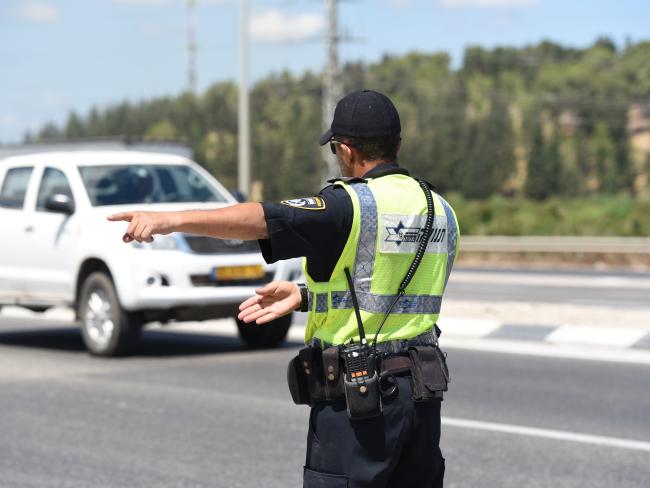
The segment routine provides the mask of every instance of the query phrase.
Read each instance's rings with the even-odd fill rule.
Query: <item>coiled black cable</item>
[[[427,217],[420,242],[413,261],[399,287],[398,292],[382,320],[375,334],[372,345],[374,353],[376,351],[376,347],[378,336],[381,330],[392,310],[399,300],[405,293],[406,288],[413,278],[423,258],[433,231],[433,226],[435,215],[435,209],[430,187],[424,180],[416,179],[417,180],[425,195],[427,206]]]

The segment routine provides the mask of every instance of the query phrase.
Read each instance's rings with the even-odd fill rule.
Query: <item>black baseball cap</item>
[[[395,107],[389,98],[378,92],[370,90],[352,92],[340,100],[336,106],[331,127],[320,138],[320,145],[325,145],[336,135],[365,138],[369,138],[385,136],[398,136],[401,131],[401,125],[399,115]]]

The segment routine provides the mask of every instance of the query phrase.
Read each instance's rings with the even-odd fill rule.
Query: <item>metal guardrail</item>
[[[624,254],[641,254],[650,255],[650,238],[644,237],[586,237],[564,236],[461,236],[461,252],[486,252],[505,253],[510,252],[515,253],[519,252],[544,253],[573,253]]]

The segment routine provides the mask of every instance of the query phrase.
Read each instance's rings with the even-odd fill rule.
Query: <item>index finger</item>
[[[129,222],[133,219],[134,212],[121,212],[123,213],[118,213],[107,216],[107,220],[112,221],[125,221]]]

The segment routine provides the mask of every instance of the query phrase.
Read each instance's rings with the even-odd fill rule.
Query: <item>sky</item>
[[[47,122],[63,123],[71,109],[83,115],[93,106],[102,107],[125,100],[133,101],[182,93],[188,86],[187,63],[187,0],[0,0],[0,143],[19,143],[27,131],[36,131]],[[496,46],[522,46],[548,39],[575,47],[587,46],[600,36],[609,36],[621,47],[627,41],[649,40],[650,0],[341,0],[338,7],[340,31],[347,40],[340,45],[340,61],[377,61],[385,54],[399,55],[414,50],[422,52],[447,51],[456,67],[461,64],[464,49],[469,45]],[[251,41],[249,68],[252,81],[287,70],[299,74],[307,70],[321,71],[325,63],[325,2],[321,0],[249,0]],[[217,81],[237,80],[239,72],[239,0],[196,0],[197,75],[199,92]]]

